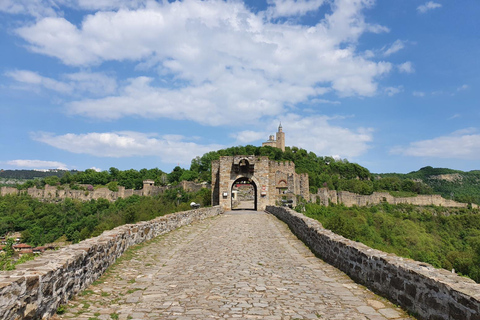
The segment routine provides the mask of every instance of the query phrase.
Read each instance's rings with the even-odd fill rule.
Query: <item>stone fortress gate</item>
[[[281,204],[282,200],[292,200],[292,205],[296,205],[297,195],[301,196],[305,199],[309,199],[309,187],[308,174],[297,174],[295,171],[295,164],[289,161],[279,162],[270,160],[265,156],[258,157],[252,156],[239,155],[237,156],[223,156],[218,160],[212,161],[212,206],[220,205],[224,210],[228,211],[234,209],[233,203],[235,200],[235,187],[239,185],[243,186],[249,184],[253,187],[253,210],[264,211],[268,205],[277,205]]]

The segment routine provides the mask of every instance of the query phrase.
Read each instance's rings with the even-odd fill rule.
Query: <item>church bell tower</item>
[[[284,152],[285,150],[285,134],[283,131],[283,129],[281,123],[280,124],[278,128],[278,132],[276,134],[276,147],[280,149]]]

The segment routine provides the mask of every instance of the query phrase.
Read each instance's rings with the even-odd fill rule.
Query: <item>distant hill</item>
[[[416,171],[414,171],[407,174],[387,173],[389,174],[377,174],[376,176],[384,178],[386,177],[404,179],[410,179],[416,181],[420,181],[431,187],[434,192],[441,195],[445,198],[463,202],[480,204],[480,170],[475,170],[467,172],[445,168],[435,168],[428,166]]]
[[[76,170],[69,171],[67,170],[51,169],[43,171],[37,170],[0,170],[0,179],[17,179],[24,180],[39,179],[51,176],[56,176],[60,178],[64,176],[67,171],[73,174],[77,172]]]

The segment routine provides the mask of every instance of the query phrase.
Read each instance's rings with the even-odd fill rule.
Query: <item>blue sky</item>
[[[280,121],[286,134],[286,145],[300,147],[324,156],[335,156],[359,163],[375,173],[413,171],[427,165],[468,171],[480,168],[480,23],[480,2],[473,0],[454,1],[368,0],[166,1],[142,0],[0,0],[0,169],[33,169],[62,168],[83,170],[90,168],[105,170],[112,166],[122,169],[159,168],[169,173],[176,164],[189,168],[191,159],[212,150],[238,145],[259,145],[275,132]]]

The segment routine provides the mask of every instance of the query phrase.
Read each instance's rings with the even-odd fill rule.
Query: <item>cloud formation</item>
[[[369,143],[373,141],[373,128],[358,128],[353,130],[334,125],[330,123],[334,119],[330,117],[322,116],[301,117],[294,114],[289,114],[284,116],[290,120],[284,123],[282,121],[283,130],[286,134],[286,145],[299,147],[314,152],[319,155],[334,155],[343,158],[352,158],[360,156],[366,153],[370,147]],[[267,140],[269,135],[274,134],[277,130],[279,120],[272,120],[267,127],[271,132],[261,131],[254,131],[248,130],[239,132],[235,136],[239,143],[263,142]]]
[[[383,48],[383,56],[387,57],[405,48],[405,42],[401,40],[397,39],[392,45],[387,48]]]
[[[147,6],[150,0],[54,0],[2,0],[0,3],[0,12],[5,12],[11,14],[16,14],[30,16],[39,19],[46,17],[54,17],[63,16],[64,12],[59,9],[61,6],[79,10],[109,10],[130,9],[134,9]]]
[[[130,79],[116,93],[100,99],[91,96],[69,103],[68,108],[71,113],[108,120],[132,116],[193,120],[206,125],[232,124],[232,118],[250,113],[253,122],[267,115],[274,116],[286,112],[298,103],[317,98],[330,91],[336,92],[339,96],[372,96],[377,93],[378,79],[391,71],[393,64],[383,61],[374,61],[356,52],[355,45],[361,35],[367,32],[386,32],[384,27],[367,23],[362,11],[372,5],[372,0],[336,0],[331,5],[331,12],[315,26],[276,22],[265,18],[265,12],[253,13],[241,2],[187,0],[182,2],[163,3],[134,1],[124,9],[116,11],[100,11],[86,16],[78,26],[60,16],[50,16],[16,30],[17,34],[25,40],[31,51],[57,58],[66,65],[92,68],[110,61],[130,61],[137,64],[137,70],[154,70],[165,83],[159,85],[151,74]],[[277,11],[284,7],[296,8],[299,15],[324,5],[323,1],[281,0],[269,2]],[[76,1],[83,7],[93,6],[94,2]],[[106,1],[100,1],[96,6],[107,5]]]
[[[475,128],[468,128],[466,129],[454,132],[449,135],[439,137],[431,139],[418,141],[410,143],[408,146],[399,146],[395,147],[390,150],[391,154],[398,154],[406,156],[452,159],[473,160],[480,160],[480,136]]]
[[[5,162],[8,165],[15,167],[22,168],[43,169],[60,169],[67,170],[67,165],[63,163],[55,161],[33,160],[18,159],[16,160],[12,160]]]
[[[98,157],[106,157],[117,158],[137,156],[155,156],[160,158],[164,163],[179,163],[183,165],[189,165],[192,158],[210,151],[224,148],[220,145],[202,145],[189,141],[191,139],[178,135],[160,135],[126,131],[124,132],[109,132],[99,133],[95,132],[83,134],[74,134],[70,133],[62,135],[56,135],[52,133],[39,132],[32,134],[32,139],[49,145],[56,148],[70,152],[80,154],[86,154]]]
[[[442,5],[433,1],[429,1],[423,5],[421,5],[417,7],[417,11],[422,14],[434,9],[442,7]]]
[[[325,0],[266,0],[271,5],[267,10],[267,16],[272,18],[285,17],[295,16],[300,15],[304,15],[309,12],[318,10],[325,2]]]
[[[117,84],[115,79],[102,73],[79,72],[62,75],[62,80],[60,81],[47,77],[42,76],[35,72],[27,70],[15,70],[4,73],[5,75],[13,79],[21,85],[25,85],[22,89],[29,90],[35,90],[44,88],[50,90],[63,94],[76,96],[81,93],[88,93],[97,96],[109,95],[115,92],[117,87]]]
[[[404,73],[413,73],[415,72],[415,68],[414,68],[412,63],[409,61],[408,61],[404,63],[399,65],[398,68],[399,72]]]

